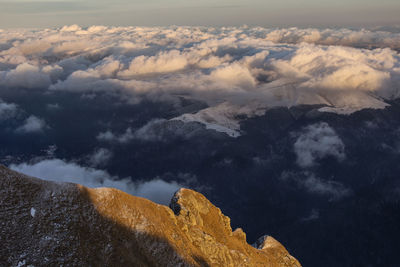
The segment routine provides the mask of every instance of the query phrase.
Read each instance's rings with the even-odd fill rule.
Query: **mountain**
[[[163,266],[300,266],[299,262],[276,240],[268,236],[261,237],[254,248],[246,242],[246,234],[239,228],[232,232],[229,218],[223,215],[220,209],[216,207],[201,194],[188,189],[181,189],[172,198],[170,207],[156,204],[148,200],[130,195],[116,189],[106,188],[89,189],[78,184],[49,182],[26,176],[0,165],[0,243],[0,265],[21,266]]]

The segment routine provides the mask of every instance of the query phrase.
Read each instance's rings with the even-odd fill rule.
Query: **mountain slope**
[[[0,243],[0,263],[13,266],[42,266],[63,265],[86,266],[239,266],[300,266],[297,260],[291,256],[281,244],[271,237],[261,239],[257,249],[247,244],[245,234],[240,228],[232,232],[229,218],[225,216],[202,195],[191,190],[182,189],[176,193],[171,202],[171,209],[142,198],[132,196],[115,189],[104,188],[90,189],[79,185],[49,182],[23,175],[0,165]]]

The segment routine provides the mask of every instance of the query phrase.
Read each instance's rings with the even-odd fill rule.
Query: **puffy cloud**
[[[230,86],[247,87],[255,87],[256,83],[255,79],[248,69],[236,63],[237,64],[229,64],[220,68],[218,68],[211,73],[211,77],[216,80],[225,83]]]
[[[60,31],[63,32],[74,32],[82,30],[82,29],[79,25],[73,24],[75,25],[71,25],[62,27]]]
[[[210,129],[223,132],[234,138],[240,134],[240,118],[261,115],[270,107],[309,104],[324,105],[319,111],[347,114],[366,108],[382,109],[388,106],[388,100],[400,97],[400,56],[396,50],[400,49],[400,34],[378,31],[340,29],[336,30],[303,29],[227,28],[167,27],[163,28],[131,27],[112,27],[94,26],[86,29],[76,25],[55,29],[49,29],[41,31],[21,30],[5,30],[0,37],[0,84],[8,87],[47,88],[55,93],[61,89],[80,93],[115,92],[135,103],[145,98],[155,101],[171,101],[175,98],[183,97],[207,103],[209,107],[195,114],[189,113],[177,117],[184,122],[200,122]]]
[[[340,183],[336,181],[330,180],[325,180],[315,176],[315,174],[308,172],[293,173],[291,172],[284,172],[281,177],[284,180],[290,180],[295,182],[299,186],[308,192],[312,194],[320,195],[329,197],[333,201],[342,199],[344,197],[351,195],[352,193],[351,189]]]
[[[161,73],[166,73],[173,72],[184,69],[188,63],[187,58],[178,51],[176,50],[165,52],[160,52],[159,54],[150,57],[142,56],[135,57],[131,62],[128,69],[120,72],[119,75],[122,77],[128,77],[134,75],[142,74]]]
[[[339,29],[301,29],[294,27],[293,28],[283,29],[267,30],[259,29],[265,33],[265,39],[278,43],[289,43],[294,44],[302,42],[325,45],[335,45],[368,48],[376,48],[389,47],[395,49],[399,49],[400,34],[381,31],[372,31],[363,29],[361,30]]]
[[[114,134],[114,133],[109,130],[102,132],[97,135],[97,140],[107,142],[127,143],[134,138],[134,136],[131,128],[128,128],[123,134],[119,135]]]
[[[136,196],[147,198],[157,203],[167,205],[175,192],[183,186],[175,182],[167,182],[159,178],[156,178],[150,181],[133,182],[130,177],[122,179],[118,177],[111,176],[108,172],[93,168],[81,166],[73,162],[69,162],[59,159],[47,159],[34,163],[29,163],[13,164],[9,166],[13,170],[32,176],[51,181],[60,182],[68,182],[77,183],[85,186],[94,188],[101,187],[110,187],[115,188]]]
[[[112,182],[107,180],[111,178],[109,174],[104,171],[91,168],[82,167],[75,163],[71,162],[71,163],[58,159],[47,159],[33,164],[25,163],[20,164],[16,165],[10,165],[10,168],[16,171],[29,175],[47,180],[55,181],[60,182],[66,182],[79,183],[91,187],[95,187],[110,182],[112,185]],[[122,182],[121,180],[121,185],[125,185]]]
[[[323,195],[327,195],[332,197],[332,199],[339,199],[343,197],[348,196],[351,192],[350,190],[340,183],[333,181],[325,181],[321,179],[316,177],[312,174],[300,182],[304,188],[308,191],[312,193]]]
[[[175,182],[167,182],[160,179],[156,179],[147,182],[143,182],[137,185],[136,190],[134,195],[141,197],[147,198],[157,203],[168,205],[171,199],[175,192],[179,190],[182,186]]]
[[[15,132],[20,133],[40,133],[48,127],[44,119],[31,115],[29,117],[22,121],[22,126],[21,123],[20,118],[24,112],[20,107],[13,103],[7,103],[0,99],[0,122],[6,120],[12,119],[18,122],[21,125],[15,129]]]
[[[277,60],[282,64],[288,64],[285,69],[290,69],[295,72],[295,77],[306,80],[299,85],[308,88],[323,88],[333,90],[355,90],[378,91],[384,88],[390,80],[390,69],[393,68],[396,55],[392,51],[387,49],[378,51],[356,50],[352,48],[334,47],[316,47],[313,45],[302,45],[293,55],[289,61],[283,60]]]
[[[310,167],[316,164],[316,160],[329,156],[335,157],[338,161],[344,160],[345,156],[345,146],[340,138],[333,129],[327,123],[323,122],[321,123],[313,124],[305,127],[303,131],[297,139],[294,145],[294,150],[296,154],[297,158],[297,164],[303,168]]]
[[[51,83],[50,76],[42,71],[38,66],[31,65],[28,63],[24,63],[19,65],[13,70],[0,72],[0,84],[4,86],[11,87],[36,88],[47,88]]]
[[[24,121],[24,124],[17,128],[16,131],[22,133],[27,133],[42,132],[45,128],[49,127],[45,124],[47,123],[42,119],[35,116],[31,115]]]
[[[0,99],[0,121],[8,119],[13,117],[17,114],[18,110],[18,108],[16,104],[11,103],[7,103]]]
[[[110,150],[103,148],[101,148],[96,150],[90,155],[89,160],[89,162],[94,166],[101,166],[106,164],[110,161],[113,156],[113,154]]]

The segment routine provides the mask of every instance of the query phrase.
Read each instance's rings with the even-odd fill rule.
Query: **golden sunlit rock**
[[[169,207],[156,204],[148,200],[130,195],[115,189],[106,188],[90,189],[79,185],[44,181],[23,175],[0,166],[0,235],[1,239],[0,256],[0,265],[19,266],[172,266],[300,266],[299,262],[277,241],[271,237],[264,237],[258,241],[258,249],[251,246],[246,242],[246,235],[240,228],[232,232],[229,218],[223,215],[220,209],[216,207],[201,194],[188,189],[181,189],[174,196]]]

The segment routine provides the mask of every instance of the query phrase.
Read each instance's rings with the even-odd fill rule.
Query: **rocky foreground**
[[[156,204],[148,200],[130,195],[115,189],[106,188],[90,189],[77,184],[55,183],[29,177],[0,166],[0,266],[157,266],[300,266],[299,262],[276,240],[268,236],[261,238],[255,248],[246,243],[246,234],[239,228],[232,232],[229,218],[224,215],[202,195],[192,190],[182,189],[175,194],[171,201],[170,207]]]

